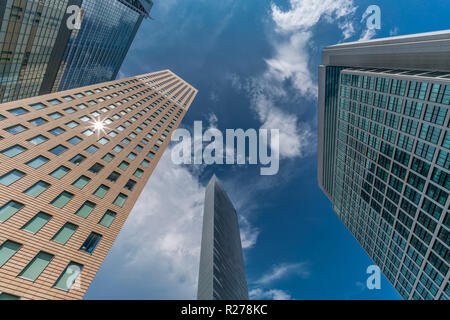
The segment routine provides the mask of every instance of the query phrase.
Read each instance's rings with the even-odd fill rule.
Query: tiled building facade
[[[0,299],[14,298],[29,299],[78,299],[82,298],[169,142],[172,133],[179,125],[198,91],[169,70],[154,73],[27,99],[0,105]],[[169,89],[175,82],[184,84],[181,88],[168,94]]]

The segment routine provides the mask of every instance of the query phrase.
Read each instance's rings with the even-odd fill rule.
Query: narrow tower
[[[198,300],[248,300],[248,293],[239,228],[236,210],[214,174],[206,188],[204,210],[201,253],[199,274],[198,291]]]

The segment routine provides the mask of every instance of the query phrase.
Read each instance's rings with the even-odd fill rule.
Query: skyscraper
[[[319,69],[318,178],[320,187],[331,201],[335,212],[404,299],[449,299],[450,231],[449,199],[450,139],[450,31],[437,32],[335,45],[324,49],[322,57],[322,64]]]
[[[214,174],[206,188],[204,210],[200,265],[199,271],[198,292],[198,300],[248,300],[248,293],[240,235],[237,214],[230,200]]]
[[[59,65],[59,70],[52,70],[56,76],[56,80],[53,86],[52,92],[65,90],[115,79],[140,26],[144,18],[148,17],[153,3],[149,0],[83,0],[81,6],[81,29],[72,32],[62,60]]]
[[[0,102],[7,102],[61,90],[74,88],[115,79],[130,46],[143,19],[149,15],[153,2],[148,0],[10,0],[0,1]],[[81,30],[70,27],[69,21],[74,18],[74,12],[67,9],[74,6],[81,9]]]
[[[198,91],[169,70],[159,72],[36,97],[0,105],[0,298],[45,299],[81,299],[86,291],[168,144],[171,136],[182,120]],[[170,89],[178,83],[184,86],[174,91]]]

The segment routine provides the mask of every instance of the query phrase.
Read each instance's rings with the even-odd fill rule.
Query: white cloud
[[[344,40],[346,40],[352,37],[355,33],[355,29],[353,23],[350,21],[346,21],[342,23],[339,23],[338,25],[340,29],[341,29],[344,36]]]
[[[273,44],[276,48],[276,53],[274,57],[266,60],[268,68],[264,76],[269,82],[276,81],[280,83],[288,79],[291,79],[296,89],[304,96],[315,97],[317,94],[317,87],[309,70],[309,61],[308,44],[311,39],[311,32],[300,32],[295,34],[294,34],[286,41]]]
[[[345,38],[350,37],[355,31],[352,23],[346,18],[357,10],[352,0],[290,0],[290,10],[284,11],[274,4],[271,5],[271,18],[275,27],[275,33],[280,35],[272,38],[272,45],[275,51],[273,57],[265,60],[267,68],[262,74],[250,80],[243,84],[240,78],[236,75],[227,75],[234,89],[247,91],[251,99],[252,107],[261,123],[261,127],[267,129],[278,129],[280,133],[280,143],[270,147],[279,148],[280,158],[288,158],[303,157],[311,153],[315,148],[315,136],[307,122],[300,122],[296,115],[283,109],[277,105],[276,100],[289,97],[285,84],[289,81],[300,96],[314,101],[317,96],[317,84],[310,70],[310,49],[312,37],[312,29],[323,17],[330,23],[339,20],[339,26],[343,32]],[[346,16],[345,22],[340,20]]]
[[[267,285],[273,282],[289,276],[294,275],[304,278],[310,277],[310,273],[308,264],[304,262],[299,263],[286,263],[273,266],[272,270],[268,273],[265,274],[260,278],[253,283],[259,285]]]
[[[170,154],[171,150],[167,149],[127,220],[121,233],[105,263],[106,271],[99,273],[100,280],[120,286],[140,292],[139,298],[146,296],[150,299],[195,299],[199,264],[204,196],[204,187],[199,183],[198,178],[184,167],[172,164]],[[124,298],[124,294],[112,298]],[[108,291],[100,294],[109,295]]]
[[[243,215],[239,215],[240,232],[242,248],[245,250],[246,249],[251,249],[256,244],[260,231],[259,229],[251,225],[247,218]]]
[[[249,296],[251,300],[291,300],[292,298],[290,294],[285,291],[277,289],[265,290],[258,288],[259,289],[254,289],[249,292]]]
[[[399,31],[399,28],[398,27],[394,27],[394,29],[391,29],[390,32],[389,31],[391,37],[394,36],[398,35]]]
[[[374,29],[366,29],[361,35],[359,41],[364,41],[372,39],[376,34],[376,30]]]
[[[356,9],[353,3],[353,0],[323,0],[319,1],[315,0],[290,0],[290,5],[291,9],[287,11],[282,11],[279,7],[272,3],[272,18],[276,24],[277,30],[281,32],[304,31],[316,25],[323,16],[330,22],[354,13]]]

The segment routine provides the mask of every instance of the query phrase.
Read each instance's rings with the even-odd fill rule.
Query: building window
[[[16,126],[9,127],[5,129],[4,130],[13,135],[15,135],[25,131],[28,130],[27,128],[22,125],[18,124],[20,125],[14,125]]]
[[[75,181],[72,185],[80,189],[82,189],[89,183],[91,179],[90,178],[83,175]]]
[[[120,207],[122,207],[126,201],[128,197],[125,195],[121,193],[116,197],[116,198],[113,203],[114,204]]]
[[[77,112],[75,111],[77,110],[72,107],[68,107],[70,108],[66,108],[62,110],[69,114],[71,114],[75,112]]]
[[[14,108],[7,111],[16,116],[17,116],[25,114],[29,112],[29,111],[21,107],[17,107],[19,108]]]
[[[113,149],[113,151],[117,152],[115,153],[120,153],[123,149],[123,147],[119,145],[116,145]]]
[[[59,145],[49,150],[52,154],[57,155],[57,156],[62,154],[63,153],[68,150],[68,148],[62,145]]]
[[[54,256],[51,254],[42,251],[37,254],[29,264],[22,270],[18,276],[21,278],[32,281],[35,281],[48,265],[50,263]]]
[[[1,293],[0,294],[0,300],[5,300],[3,301],[12,300],[10,301],[15,300],[20,300],[20,297],[18,296],[3,292]]]
[[[128,154],[127,158],[131,160],[135,160],[137,156],[135,153],[132,152]]]
[[[100,241],[102,237],[101,235],[96,233],[92,232],[85,241],[81,247],[80,250],[84,251],[88,253],[92,254],[92,253]]]
[[[35,169],[39,168],[40,167],[49,161],[49,159],[45,157],[41,156],[39,156],[27,162],[26,165],[27,165]]]
[[[106,145],[109,141],[109,139],[103,137],[97,141],[99,142],[97,143],[100,143],[102,145]]]
[[[0,184],[7,186],[9,186],[20,179],[24,176],[25,176],[25,173],[22,172],[17,170],[13,170],[0,177]]]
[[[75,214],[81,217],[86,218],[88,217],[91,212],[92,212],[96,205],[96,204],[89,201],[86,201],[76,212]]]
[[[88,129],[84,131],[83,130],[82,134],[88,137],[94,134],[94,132],[92,130]]]
[[[39,212],[39,213],[23,226],[22,229],[23,230],[27,231],[33,234],[36,234],[52,217],[52,216],[43,212]]]
[[[55,113],[48,114],[49,117],[55,120],[60,118],[64,116],[62,114],[58,112],[53,112]]]
[[[57,136],[65,132],[65,130],[60,127],[57,127],[53,129],[48,131],[50,133],[55,136]]]
[[[144,172],[143,170],[139,169],[138,169],[134,172],[134,176],[139,177],[137,178],[141,178]]]
[[[56,105],[61,104],[61,101],[57,99],[51,99],[53,100],[49,100],[48,102],[53,105]]]
[[[120,174],[114,171],[107,177],[107,181],[108,180],[112,182],[116,182],[119,179],[120,175]]]
[[[2,267],[22,246],[22,244],[13,241],[7,240],[0,247],[0,267]]]
[[[66,141],[73,145],[75,145],[79,144],[82,140],[80,137],[76,136],[75,136],[70,139]]]
[[[65,125],[69,127],[70,128],[74,128],[78,126],[80,124],[75,121],[71,121],[65,124]]]
[[[98,189],[93,193],[94,195],[100,198],[104,198],[105,194],[106,195],[110,188],[109,187],[102,184],[103,185],[100,185]]]
[[[77,155],[71,159],[69,161],[74,164],[77,165],[81,164],[86,158],[86,157],[80,154]]]
[[[137,183],[136,181],[130,179],[130,181],[129,179],[125,186],[125,188],[129,190],[129,191],[133,191],[133,190]]]
[[[71,101],[75,99],[74,98],[70,96],[66,96],[62,98],[67,101]]]
[[[74,195],[68,192],[65,191],[63,192],[51,202],[51,204],[59,208],[63,208],[74,196]]]
[[[122,161],[118,167],[119,168],[124,171],[126,171],[129,166],[129,163],[125,161]]]
[[[47,183],[43,181],[39,181],[24,192],[26,194],[34,198],[36,198],[50,187],[50,184]]]
[[[106,227],[110,227],[110,226],[114,220],[117,214],[115,212],[108,210],[99,222],[99,224]]]
[[[2,151],[0,152],[4,155],[10,158],[14,157],[26,151],[27,149],[19,145],[15,145]]]
[[[37,118],[27,121],[31,124],[35,126],[39,126],[44,124],[48,122],[48,121],[40,117],[38,118]]]
[[[99,148],[97,146],[93,145],[92,145],[88,147],[83,151],[89,152],[87,153],[93,154],[98,151]]]
[[[99,173],[104,167],[104,166],[98,163],[95,163],[92,167],[87,170],[95,174]]]
[[[78,228],[78,226],[74,224],[68,222],[58,231],[52,239],[52,241],[54,241],[63,245],[69,240]]]
[[[103,161],[108,162],[108,163],[112,161],[115,156],[113,155],[114,154],[108,153],[102,158]]]
[[[38,145],[48,140],[49,139],[44,136],[40,135],[36,136],[32,138],[27,140],[29,142],[33,144],[34,145]]]
[[[76,263],[72,261],[68,265],[56,282],[55,281],[54,287],[65,291],[69,291],[75,282],[82,270],[83,269],[83,265]]]
[[[53,177],[57,179],[60,179],[66,175],[70,170],[70,169],[64,166],[61,166],[58,168],[50,174]]]
[[[21,209],[25,206],[24,205],[18,202],[12,200],[8,202],[0,208],[0,222],[4,222],[7,220]]]
[[[150,162],[148,160],[144,159],[141,163],[140,165],[145,168],[147,168],[149,166]]]
[[[33,109],[38,110],[40,110],[46,108],[47,106],[42,103],[38,103],[30,105]]]

